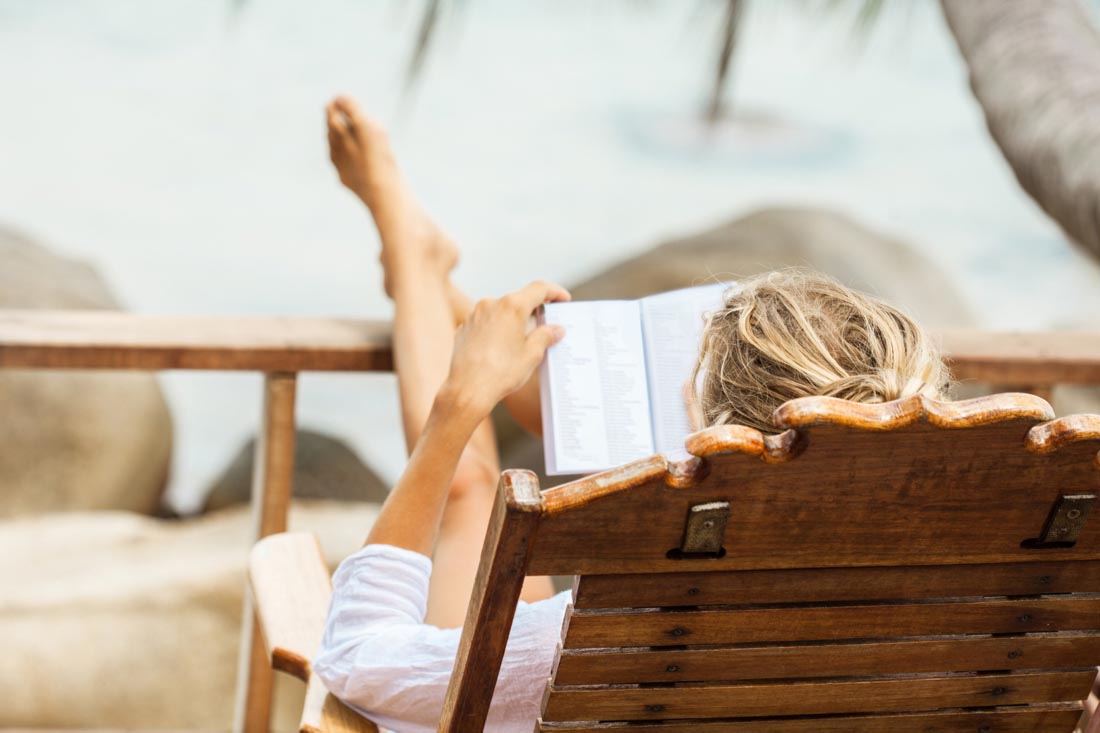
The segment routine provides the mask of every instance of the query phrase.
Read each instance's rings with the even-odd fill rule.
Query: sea
[[[456,280],[474,296],[497,295],[537,278],[572,283],[670,237],[695,232],[766,205],[829,207],[912,244],[945,271],[985,327],[1003,330],[1080,326],[1100,310],[1100,271],[1022,191],[991,139],[968,87],[966,70],[935,1],[894,0],[866,27],[857,22],[859,2],[756,0],[748,4],[728,85],[728,120],[708,128],[701,116],[711,86],[724,4],[690,0],[469,0],[444,2],[420,75],[407,74],[425,3],[384,0],[0,0],[0,224],[95,265],[126,307],[142,313],[326,315],[387,319],[392,309],[382,291],[377,238],[362,206],[340,187],[327,158],[323,107],[334,94],[349,93],[390,129],[399,160],[426,206],[463,249]],[[261,384],[256,374],[168,373],[159,375],[172,409],[177,441],[168,498],[181,513],[199,508],[206,488],[259,425]],[[344,438],[389,482],[405,463],[393,375],[309,375],[300,380],[299,423]]]

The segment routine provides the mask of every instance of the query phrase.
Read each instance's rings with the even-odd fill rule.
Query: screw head
[[[679,671],[679,666],[674,664],[670,664],[666,666],[666,672],[674,673]]]

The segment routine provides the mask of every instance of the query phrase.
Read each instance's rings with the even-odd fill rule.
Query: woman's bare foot
[[[392,297],[393,282],[399,271],[406,271],[416,276],[429,274],[433,271],[445,277],[457,264],[458,250],[450,239],[432,220],[410,191],[399,170],[384,129],[362,113],[357,104],[348,97],[338,97],[327,107],[328,133],[331,159],[343,184],[361,199],[371,212],[382,241],[381,261],[385,272],[385,291]]]

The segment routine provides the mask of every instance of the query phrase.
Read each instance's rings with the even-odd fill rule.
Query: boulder
[[[172,441],[172,425],[165,399],[153,375],[121,372],[0,370],[0,453],[0,517],[64,510],[119,509],[151,514],[159,509],[168,474]],[[58,255],[24,237],[0,228],[0,308],[39,309],[117,309],[119,305],[95,270],[88,264]]]
[[[296,498],[327,498],[348,501],[384,502],[390,488],[375,472],[366,465],[352,447],[340,438],[306,429],[299,429],[296,433],[293,493]],[[203,511],[213,511],[250,500],[256,438],[252,438],[242,445],[221,475],[208,487]]]
[[[242,506],[183,521],[155,519],[127,512],[64,513],[0,520],[0,649],[0,689],[4,690],[0,714],[0,728],[228,729],[232,723],[237,659],[247,556],[253,539],[248,507]],[[289,528],[317,533],[330,568],[360,547],[377,513],[376,504],[313,501],[294,503]],[[277,678],[274,730],[296,730],[304,685],[279,673]]]
[[[952,280],[937,265],[920,254],[919,250],[903,241],[868,228],[842,214],[817,208],[765,208],[704,232],[663,243],[645,253],[611,267],[570,288],[575,300],[629,299],[718,280],[732,280],[779,268],[803,266],[832,275],[848,286],[880,296],[906,310],[924,324],[933,327],[967,327],[974,321]],[[537,471],[543,486],[560,484],[566,477],[545,478],[541,442],[530,437],[503,410],[498,409],[494,415],[505,467],[522,467]]]
[[[948,274],[906,242],[868,228],[845,215],[824,209],[785,207],[759,210],[701,233],[678,238],[659,245],[641,255],[608,268],[570,289],[577,300],[632,298],[718,280],[732,280],[779,268],[803,266],[829,274],[851,287],[880,296],[901,307],[924,324],[935,327],[967,325],[973,319]]]

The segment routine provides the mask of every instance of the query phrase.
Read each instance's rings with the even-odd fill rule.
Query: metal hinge
[[[1077,541],[1083,528],[1086,519],[1097,498],[1096,494],[1080,494],[1078,495],[1063,495],[1058,498],[1053,507],[1040,536],[1040,541],[1044,543],[1073,543]]]
[[[684,536],[680,550],[684,555],[716,554],[721,552],[727,523],[730,512],[730,505],[728,501],[715,501],[702,504],[693,505],[689,510],[685,525]]]

